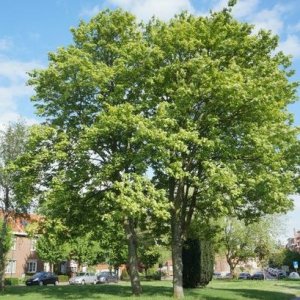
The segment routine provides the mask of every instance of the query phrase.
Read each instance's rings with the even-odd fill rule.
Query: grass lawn
[[[300,295],[300,281],[232,281],[214,280],[205,289],[191,289],[185,291],[186,299],[191,300],[220,300],[227,300],[232,299],[236,300],[253,299],[266,300],[264,299],[277,300],[289,300]],[[97,299],[120,300],[133,299],[129,283],[121,283],[120,284],[77,286],[72,286],[64,285],[58,286],[32,287],[18,286],[7,287],[4,293],[0,294],[0,299],[18,300],[63,299]],[[159,282],[143,282],[143,294],[138,300],[168,300],[172,299],[172,284],[168,281],[163,281]]]

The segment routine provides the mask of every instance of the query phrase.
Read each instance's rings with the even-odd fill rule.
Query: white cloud
[[[255,11],[256,10],[259,3],[259,0],[242,0],[238,2],[236,6],[233,7],[233,13],[237,18],[241,18],[249,16],[251,16]]]
[[[255,13],[250,16],[249,15],[248,21],[249,21],[255,25],[257,30],[262,29],[264,29],[271,30],[273,33],[278,34],[281,32],[284,26],[284,22],[283,18],[285,13],[291,8],[287,6],[277,5],[275,5],[273,8],[269,9],[264,9]]]
[[[161,1],[155,0],[107,0],[106,3],[107,5],[115,7],[119,7],[123,9],[131,12],[139,18],[139,19],[148,20],[154,15],[159,18],[163,20],[168,20],[176,14],[186,10],[193,13],[195,11],[190,1],[191,0],[159,0]],[[85,8],[80,14],[82,16],[87,16],[91,17],[100,11],[101,7],[97,5],[89,9]]]
[[[294,35],[288,35],[286,40],[285,40],[279,44],[279,50],[283,51],[285,54],[289,54],[293,56],[295,58],[300,58],[300,39],[298,36]]]
[[[238,18],[241,18],[246,17],[252,14],[256,9],[259,3],[259,0],[241,0],[237,2],[237,4],[233,7],[232,11],[234,16]],[[228,0],[218,0],[220,1],[215,1],[215,2],[212,8],[212,11],[219,11],[228,6]]]
[[[22,108],[33,93],[32,88],[27,86],[26,87],[27,76],[26,72],[27,72],[35,68],[43,67],[39,63],[34,61],[24,62],[15,60],[11,60],[1,57],[0,60],[0,123],[4,124],[10,121],[16,121],[21,117],[18,111],[22,112]]]
[[[260,3],[264,3],[260,0],[239,0],[233,8],[233,15],[237,18],[241,19],[255,25],[255,30],[256,32],[262,29],[271,30],[275,34],[281,33],[284,27],[284,18],[286,13],[292,9],[292,6],[286,5],[284,6],[279,4],[275,5],[269,9],[265,9],[259,10]],[[223,8],[227,6],[229,0],[219,0],[214,2],[213,11],[219,11]]]
[[[38,68],[40,65],[36,62],[35,61],[25,62],[15,60],[11,60],[3,59],[4,58],[0,59],[0,77],[3,77],[10,81],[17,82],[24,81],[27,77],[26,71],[27,72],[35,68]]]
[[[96,6],[89,8],[84,8],[80,13],[80,17],[92,17],[96,15],[101,9],[97,4]]]

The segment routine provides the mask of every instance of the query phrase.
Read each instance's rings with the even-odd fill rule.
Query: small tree
[[[99,256],[101,252],[101,250],[98,242],[92,239],[92,237],[90,233],[86,234],[86,235],[74,238],[69,242],[70,247],[69,252],[69,258],[74,260],[77,262],[78,266],[78,271],[81,271],[81,268],[83,264],[92,265],[98,262],[97,259]]]
[[[1,232],[0,237],[0,274],[1,286],[2,290],[4,286],[4,279],[5,271],[7,260],[7,254],[9,251],[11,247],[12,243],[12,238],[11,231],[9,227],[4,221],[0,219],[0,228]]]
[[[4,274],[6,263],[6,254],[9,249],[10,231],[8,227],[9,223],[13,220],[18,212],[26,212],[29,202],[24,201],[24,199],[17,197],[15,193],[16,184],[17,184],[14,178],[19,171],[13,167],[13,164],[20,155],[24,153],[25,144],[27,139],[27,129],[22,122],[10,124],[2,131],[0,131],[0,216],[1,220],[0,237],[0,289],[3,290],[4,286]]]
[[[43,220],[36,226],[32,226],[29,230],[29,234],[33,236],[37,237],[36,247],[36,251],[39,258],[50,263],[50,270],[53,271],[55,264],[67,259],[69,255],[70,249],[68,242],[68,231],[59,221],[55,220]]]
[[[230,267],[230,272],[234,277],[234,271],[237,265],[242,262],[246,262],[251,258],[256,258],[263,267],[267,262],[271,253],[275,247],[276,236],[276,232],[280,226],[279,222],[276,218],[270,217],[265,217],[254,223],[247,224],[243,221],[232,218],[228,218],[224,219],[223,228],[220,233],[220,241],[228,263]]]
[[[140,261],[144,267],[146,276],[148,275],[147,273],[148,269],[152,267],[156,264],[157,264],[160,257],[160,254],[159,247],[155,245],[151,245],[153,246],[139,247],[139,257]]]

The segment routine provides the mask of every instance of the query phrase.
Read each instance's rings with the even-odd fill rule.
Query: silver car
[[[95,273],[85,272],[80,272],[82,273],[77,273],[75,277],[70,278],[69,283],[70,285],[74,285],[78,284],[82,285],[89,284],[96,284],[97,282],[97,277]]]

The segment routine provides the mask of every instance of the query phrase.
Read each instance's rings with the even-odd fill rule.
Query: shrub
[[[186,288],[193,288],[197,287],[200,281],[201,274],[199,273],[201,272],[200,265],[201,256],[200,249],[200,243],[199,239],[187,239],[184,244],[182,251],[183,273],[182,271],[183,279],[183,287]]]
[[[12,277],[10,278],[5,278],[4,282],[6,286],[7,285],[14,286],[19,285],[19,278]]]
[[[183,270],[183,286],[186,288],[195,288],[198,286],[205,286],[212,280],[214,264],[214,256],[213,243],[210,241],[195,239],[187,239],[184,244],[182,252]]]
[[[59,282],[68,282],[69,281],[69,277],[66,275],[58,275],[58,278]]]
[[[147,272],[146,279],[149,280],[161,280],[161,272],[155,268],[151,268],[147,270]]]
[[[201,256],[200,261],[200,280],[199,285],[203,287],[207,285],[212,279],[214,266],[214,249],[212,241],[206,240],[201,240],[200,243]]]

